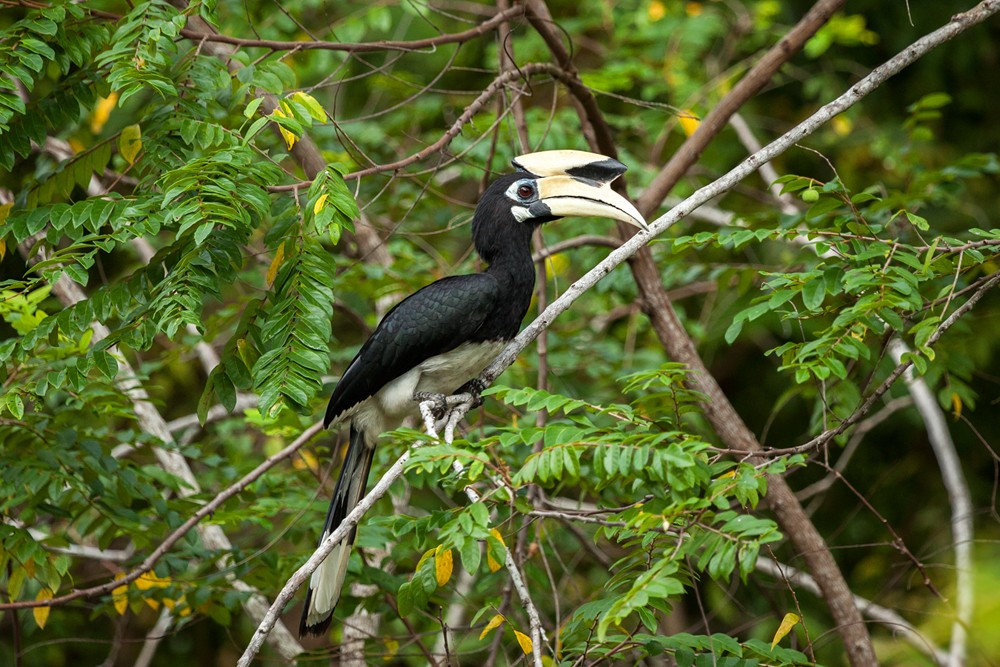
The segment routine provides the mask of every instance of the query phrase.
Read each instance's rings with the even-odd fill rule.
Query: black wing
[[[348,367],[332,394],[326,413],[325,424],[329,425],[343,413],[373,395],[386,384],[429,358],[449,351],[472,338],[496,306],[499,293],[498,284],[492,276],[483,273],[445,278],[423,288],[396,305],[382,320]]]

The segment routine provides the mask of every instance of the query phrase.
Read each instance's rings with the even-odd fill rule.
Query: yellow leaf
[[[0,239],[0,261],[4,260],[6,253],[6,244],[4,239]],[[2,219],[0,219],[0,224],[2,224]]]
[[[33,616],[36,623],[40,629],[44,629],[52,607],[46,606],[32,608]],[[47,587],[40,590],[35,599],[38,600],[49,600],[53,598],[53,591]]]
[[[695,17],[700,16],[703,10],[703,6],[701,2],[688,2],[686,6],[686,14],[690,17]]]
[[[494,559],[489,548],[487,548],[487,560],[490,571],[494,573],[501,569],[502,565]],[[502,544],[506,546],[501,534],[496,528],[490,530],[490,534],[498,540]]]
[[[138,124],[134,124],[123,128],[119,136],[118,143],[119,153],[132,165],[142,148],[141,131]]]
[[[163,588],[169,586],[171,582],[169,578],[163,578],[159,577],[154,573],[150,571],[142,574],[135,582],[136,586],[141,590],[145,591],[154,588]],[[151,597],[143,597],[146,604],[156,611],[160,606],[160,601]]]
[[[164,598],[163,603],[168,610],[173,611],[178,608],[179,608],[177,615],[183,618],[191,614],[191,609],[187,604],[185,595],[181,593],[181,596],[177,599]]]
[[[128,601],[127,592],[127,584],[113,589],[112,594],[112,598],[114,606],[119,615],[124,615],[127,608]],[[119,580],[124,579],[125,574],[120,572],[115,575],[114,579]]]
[[[659,21],[664,17],[666,12],[664,4],[658,0],[655,0],[650,3],[648,10],[649,19],[653,22]]]
[[[836,116],[832,119],[830,124],[835,134],[842,137],[851,134],[853,127],[853,123],[849,118],[842,114]]]
[[[953,415],[956,420],[960,418],[961,416],[963,406],[961,397],[957,393],[953,392],[951,395],[951,400],[953,408]],[[2,258],[2,254],[0,254],[0,258]]]
[[[298,457],[293,462],[293,468],[299,470],[309,470],[315,472],[319,472],[319,467],[318,460],[314,454],[308,451],[299,450]]]
[[[481,633],[479,637],[480,641],[484,638],[493,630],[500,626],[504,622],[504,617],[499,614],[495,614],[490,620],[484,628]]]
[[[444,586],[450,580],[453,570],[453,558],[451,549],[443,549],[443,545],[439,545],[436,550],[435,555],[435,575],[438,586]]]
[[[679,122],[684,133],[688,136],[692,136],[699,126],[700,120],[688,111],[683,111],[679,117]]]
[[[302,91],[297,91],[290,96],[290,98],[303,105],[308,111],[313,119],[320,122],[324,122],[328,119],[326,113],[321,104],[309,94]]]
[[[117,92],[111,92],[107,98],[100,98],[91,115],[90,124],[90,128],[93,134],[99,134],[107,122],[111,114],[117,103],[119,96]]]
[[[785,614],[775,634],[771,644],[772,649],[785,637],[800,620],[800,618],[797,614],[789,612]]]
[[[266,283],[267,287],[271,287],[276,277],[278,271],[284,260],[284,243],[283,243],[277,247],[274,258],[266,274]]]
[[[525,655],[531,654],[533,646],[531,638],[523,633],[516,630],[514,630],[516,638],[522,650]]]
[[[296,135],[278,124],[278,129],[286,144],[287,149],[289,150],[293,147],[297,140]],[[286,118],[290,116],[280,107],[275,108],[271,115],[284,118]]]
[[[314,205],[313,212],[314,215],[318,215],[325,207],[326,202],[328,198],[328,194],[324,193],[319,197]]]
[[[169,577],[159,577],[153,571],[148,571],[139,576],[135,583],[140,590],[147,590],[155,587],[164,588],[170,585],[171,581]]]

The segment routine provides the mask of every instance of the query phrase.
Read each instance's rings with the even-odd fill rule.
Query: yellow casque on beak
[[[610,218],[628,223],[647,230],[643,217],[629,201],[611,189],[610,183],[627,171],[626,165],[612,158],[599,154],[574,150],[553,150],[532,153],[519,156],[512,161],[515,167],[537,177],[538,200],[532,208],[544,207],[554,216],[589,216]]]

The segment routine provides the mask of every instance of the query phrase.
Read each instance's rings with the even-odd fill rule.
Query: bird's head
[[[610,184],[628,169],[621,162],[603,155],[575,150],[555,150],[526,154],[513,159],[513,165],[518,171],[500,177],[492,183],[481,198],[473,222],[473,236],[477,251],[489,263],[501,246],[509,244],[512,238],[529,239],[532,231],[541,224],[564,217],[602,217],[622,221],[646,229],[645,221],[637,209],[626,199],[611,189]]]

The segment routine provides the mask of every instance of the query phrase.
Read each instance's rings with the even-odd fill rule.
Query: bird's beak
[[[538,199],[531,207],[534,218],[546,214],[559,217],[573,216],[610,218],[631,224],[643,230],[647,229],[643,216],[629,201],[611,189],[610,183],[626,171],[627,167],[617,160],[598,154],[572,150],[558,150],[533,153],[517,157],[513,161],[514,167],[537,176]]]

